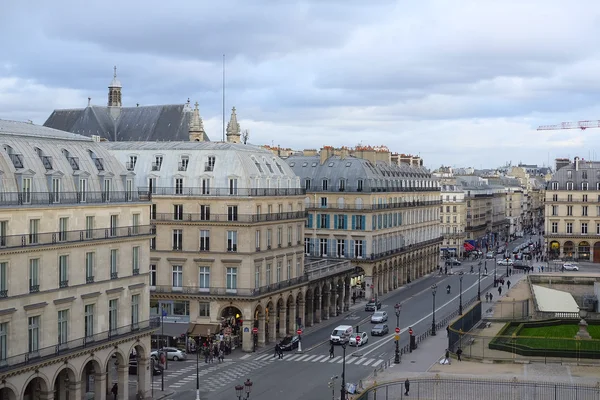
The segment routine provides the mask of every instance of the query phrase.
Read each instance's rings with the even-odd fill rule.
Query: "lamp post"
[[[200,341],[200,336],[197,336],[196,339],[196,400],[200,400],[200,394],[199,375],[199,355],[200,345],[199,347]]]
[[[496,274],[497,271],[496,270],[497,265],[496,260],[494,257],[494,280],[493,287],[497,287],[498,284]]]
[[[162,360],[162,354],[164,354],[164,364],[162,365],[161,382],[161,391],[165,392],[164,391],[164,371],[166,368],[166,354],[165,354],[159,350],[159,357],[161,357],[161,362]],[[164,339],[164,317],[166,314],[166,310],[162,309],[161,310],[161,337],[159,341],[159,349],[161,349],[162,340]]]
[[[464,274],[462,270],[459,275],[459,315],[462,315],[463,313],[462,294],[462,285]]]
[[[481,291],[480,287],[481,275],[481,265],[479,265],[478,276],[478,285],[477,300],[480,301],[481,301]]]
[[[346,391],[345,372],[345,352],[347,344],[348,343],[342,343],[343,355],[343,362],[342,360],[343,367],[341,379],[342,380],[341,387],[341,399],[344,400],[346,399],[346,395],[345,397]]]
[[[437,288],[437,284],[434,283],[431,287],[433,302],[432,324],[431,330],[432,332],[432,336],[436,336],[436,331],[435,312],[435,299]]]
[[[245,399],[249,399],[252,388],[253,383],[248,378],[244,383],[243,385],[241,384],[236,385],[235,388],[237,398],[240,400],[243,398],[245,392]]]
[[[400,361],[400,357],[399,344],[400,335],[399,330],[397,334],[394,363],[399,365]],[[397,328],[399,329],[400,328],[399,324],[402,305],[398,303],[397,303],[394,308],[395,308],[395,312],[397,319]]]

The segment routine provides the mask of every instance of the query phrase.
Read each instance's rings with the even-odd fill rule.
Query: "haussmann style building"
[[[149,317],[148,265],[151,231],[148,212],[149,197],[139,195],[133,172],[127,170],[103,146],[87,137],[25,123],[0,120],[0,398],[8,400],[21,399],[105,399],[116,382],[119,388],[118,399],[129,399],[130,390],[147,397],[150,392],[149,358],[151,333],[158,326]],[[138,376],[128,374],[130,355],[137,361]]]

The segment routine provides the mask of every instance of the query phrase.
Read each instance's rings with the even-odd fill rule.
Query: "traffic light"
[[[328,387],[330,388],[334,388],[335,386],[335,382],[333,381],[329,381],[328,383]]]

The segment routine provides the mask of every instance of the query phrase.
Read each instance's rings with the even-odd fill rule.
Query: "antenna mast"
[[[225,54],[223,54],[222,69],[222,141],[225,142]]]

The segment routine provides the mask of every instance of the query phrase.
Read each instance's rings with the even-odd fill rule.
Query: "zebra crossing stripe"
[[[351,364],[356,360],[358,359],[354,358],[349,358],[351,359],[347,359],[346,362],[347,366],[349,364]]]
[[[321,357],[317,355],[313,355],[311,356],[310,356],[306,359],[303,361],[310,361],[314,362],[316,358]]]
[[[355,361],[355,365],[359,365],[368,359],[364,358],[358,358],[356,362]]]
[[[330,360],[330,363],[335,363],[342,359],[342,357],[341,356],[337,356]]]
[[[315,359],[311,360],[314,362],[321,361],[321,363],[323,359],[329,356],[324,355],[321,355],[319,357],[318,355]]]
[[[328,356],[326,356],[326,357],[320,360],[320,362],[323,362],[321,363],[329,361],[332,359]]]
[[[295,361],[305,361],[308,357],[309,359],[310,355],[306,355],[302,356]]]
[[[258,361],[265,360],[273,355],[267,354],[265,355],[260,356],[256,358],[255,357],[255,361]]]
[[[241,360],[245,360],[251,357],[251,354],[247,354],[241,357],[240,358]]]
[[[296,355],[292,356],[286,359],[289,361],[294,361],[300,358],[301,357],[303,356],[301,355]]]
[[[374,361],[376,360],[373,359],[369,359],[367,360],[361,365],[366,366],[367,366],[373,362]]]
[[[373,362],[372,367],[376,367],[382,363],[384,361],[380,359],[381,360],[377,360],[374,364]]]

